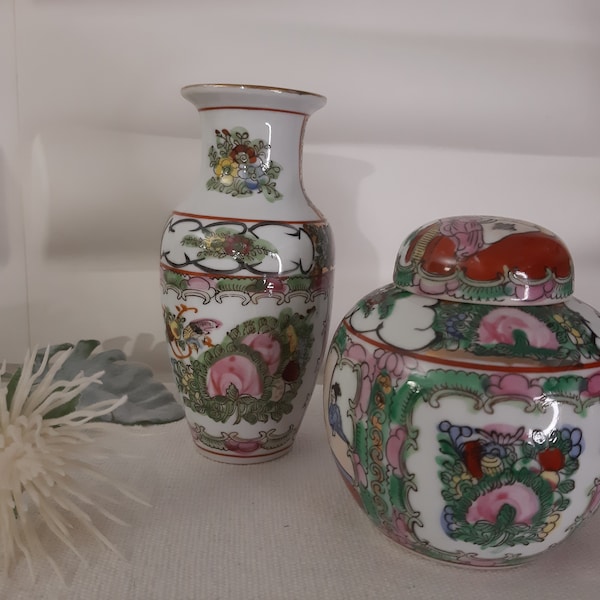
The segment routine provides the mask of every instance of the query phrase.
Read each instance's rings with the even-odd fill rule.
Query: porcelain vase
[[[172,213],[163,232],[160,261],[163,311],[173,373],[195,445],[201,454],[218,461],[244,464],[268,461],[290,451],[315,385],[327,335],[333,271],[333,246],[329,225],[304,192],[301,169],[303,135],[309,115],[326,104],[324,96],[292,90],[243,85],[205,84],[184,87],[181,94],[195,106],[201,119],[200,184]]]
[[[398,543],[428,557],[462,565],[498,567],[520,564],[564,540],[595,511],[600,501],[600,367],[600,313],[572,296],[573,266],[569,251],[556,235],[534,224],[501,217],[468,216],[440,219],[418,229],[405,240],[397,256],[393,282],[364,297],[347,314],[334,335],[327,360],[324,389],[328,437],[335,462],[349,491],[378,528]]]

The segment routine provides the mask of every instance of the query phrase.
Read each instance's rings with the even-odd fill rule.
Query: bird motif
[[[183,329],[182,337],[188,345],[193,347],[197,351],[204,347],[213,347],[214,345],[208,334],[222,325],[220,321],[208,318],[193,320]]]
[[[192,353],[206,347],[213,347],[214,345],[209,333],[222,325],[220,321],[210,318],[194,319],[186,324],[184,314],[189,311],[197,312],[197,309],[188,307],[184,305],[176,306],[177,314],[173,314],[167,308],[165,310],[166,333],[172,350],[176,357],[180,359],[189,357]]]

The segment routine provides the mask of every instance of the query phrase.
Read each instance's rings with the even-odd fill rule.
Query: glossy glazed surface
[[[163,314],[173,373],[197,449],[206,456],[222,462],[246,464],[274,459],[290,451],[311,395],[323,353],[330,308],[333,267],[333,250],[329,225],[304,194],[299,168],[306,115],[290,109],[304,107],[307,102],[325,103],[321,96],[250,86],[203,85],[184,88],[184,94],[200,112],[204,132],[200,186],[171,214],[163,233],[160,264]]]
[[[571,295],[573,287],[573,268],[571,256],[564,244],[555,234],[534,224],[519,220],[482,216],[463,216],[441,219],[421,227],[408,237],[399,251],[394,272],[394,283],[415,293],[448,300],[497,304],[518,303],[542,304],[560,302]]]
[[[502,566],[518,564],[564,539],[596,509],[600,496],[600,453],[593,443],[600,425],[600,314],[571,296],[572,268],[569,253],[553,234],[527,224],[525,234],[534,250],[524,255],[519,241],[524,224],[506,218],[460,217],[426,226],[410,236],[400,250],[395,275],[395,282],[366,296],[351,309],[335,333],[328,357],[324,390],[330,444],[339,469],[351,493],[373,521],[392,539],[432,558],[475,566]],[[495,243],[481,237],[482,228],[501,224]],[[462,238],[456,234],[466,223],[476,233]],[[504,257],[496,255],[497,243],[506,250]]]

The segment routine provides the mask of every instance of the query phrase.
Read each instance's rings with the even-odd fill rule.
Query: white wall
[[[14,8],[12,2],[0,0],[0,360],[16,361],[22,357],[28,345],[28,321],[26,285],[26,265],[24,247],[23,215],[21,205],[19,169],[19,109],[17,99],[17,64],[15,50],[16,37]]]
[[[305,140],[304,184],[313,200],[328,216],[336,234],[337,266],[334,322],[363,294],[390,281],[397,246],[413,228],[438,216],[463,213],[501,214],[536,221],[556,231],[571,247],[577,270],[576,293],[581,298],[600,308],[600,3],[596,0],[370,0],[213,2],[184,0],[0,0],[0,355],[18,361],[25,346],[95,337],[163,370],[166,365],[157,271],[159,236],[168,213],[194,181],[200,131],[195,111],[179,95],[179,87],[189,83],[219,81],[285,86],[319,92],[329,97],[328,105],[311,118]]]

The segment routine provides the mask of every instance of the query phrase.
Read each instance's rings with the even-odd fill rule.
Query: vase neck
[[[200,189],[195,191],[207,216],[242,217],[275,220],[316,220],[322,218],[305,195],[302,179],[302,148],[304,131],[308,116],[315,108],[315,102],[325,102],[321,96],[305,95],[288,91],[274,97],[272,89],[252,88],[247,96],[238,88],[215,91],[211,86],[184,88],[184,96],[196,106],[200,119],[202,141],[201,148]],[[195,211],[199,210],[197,199]]]

